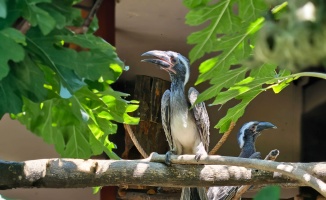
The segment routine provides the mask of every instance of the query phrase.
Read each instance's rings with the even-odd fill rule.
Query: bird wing
[[[190,103],[193,108],[193,112],[197,126],[198,130],[199,131],[201,140],[205,148],[206,152],[208,152],[209,144],[209,135],[210,135],[209,131],[210,123],[209,118],[204,102],[199,103],[195,105],[194,104],[198,97],[199,93],[195,88],[191,87],[190,86],[188,93],[188,98]]]
[[[166,90],[163,95],[161,101],[161,112],[162,124],[168,143],[171,151],[172,150],[174,149],[174,147],[171,133],[170,118],[170,90]]]

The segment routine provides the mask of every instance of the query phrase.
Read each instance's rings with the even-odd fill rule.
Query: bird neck
[[[181,112],[185,112],[183,111],[188,110],[188,106],[185,94],[185,89],[183,81],[179,79],[174,79],[176,80],[172,81],[171,86],[171,107],[175,108],[174,109],[175,114],[176,113],[180,111]]]
[[[173,95],[178,95],[178,93],[185,98],[184,93],[185,93],[184,91],[184,87],[185,89],[184,82],[180,79],[176,78],[172,81],[171,86],[171,92],[175,94]]]
[[[255,137],[252,136],[248,138],[247,139],[244,144],[241,150],[241,152],[239,156],[240,157],[244,158],[248,158],[253,154],[256,152],[255,145]]]

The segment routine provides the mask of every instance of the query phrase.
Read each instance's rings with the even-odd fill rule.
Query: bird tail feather
[[[207,193],[206,188],[202,187],[193,188],[185,187],[187,188],[182,188],[182,191],[180,200],[208,200],[207,195]]]

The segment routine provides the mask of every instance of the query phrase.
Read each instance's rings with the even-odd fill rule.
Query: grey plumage
[[[240,157],[244,158],[261,159],[261,156],[259,152],[256,152],[255,146],[255,142],[258,136],[260,135],[263,130],[271,128],[276,128],[276,126],[268,122],[264,122],[252,121],[244,124],[239,131],[237,137],[239,145],[241,152],[239,156]],[[222,186],[218,187],[210,187],[208,190],[207,195],[209,200],[229,200],[233,198],[237,191],[239,187],[240,186]]]
[[[155,50],[144,53],[143,56],[154,56],[156,59],[144,59],[143,62],[149,62],[160,66],[160,68],[168,72],[170,76],[171,82],[170,90],[166,90],[163,95],[161,103],[161,107],[162,123],[171,152],[178,154],[194,154],[196,159],[199,159],[201,155],[207,155],[209,143],[209,128],[210,124],[206,108],[204,103],[194,104],[199,94],[197,90],[191,87],[188,92],[188,96],[185,95],[185,86],[189,79],[190,73],[190,69],[188,59],[178,53],[170,51],[159,51]],[[207,199],[205,188],[183,188],[181,199],[197,199],[200,195],[200,199]],[[167,153],[167,164],[169,164],[169,157],[170,153]]]

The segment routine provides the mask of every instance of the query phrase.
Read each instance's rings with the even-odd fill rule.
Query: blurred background
[[[269,121],[276,125],[278,129],[265,131],[256,142],[256,148],[265,156],[273,149],[280,149],[280,155],[276,161],[295,162],[308,162],[325,160],[325,150],[321,142],[325,136],[324,131],[325,124],[322,115],[326,108],[326,95],[319,92],[326,87],[325,81],[307,78],[297,80],[279,94],[275,94],[271,91],[265,92],[252,101],[246,110],[245,114],[237,123],[228,140],[218,152],[219,155],[238,156],[240,151],[236,139],[237,132],[242,124],[250,120]],[[113,0],[104,0],[98,14],[100,25],[99,35],[116,47],[118,55],[125,65],[129,66],[129,70],[124,72],[117,84],[127,81],[131,82],[135,81],[137,75],[144,75],[169,80],[167,73],[152,65],[140,62],[142,53],[151,50],[172,50],[187,56],[192,46],[187,44],[187,35],[203,27],[190,27],[184,23],[187,9],[182,5],[182,1],[168,0],[161,1],[145,0],[122,0],[117,2]],[[35,159],[59,157],[53,146],[45,143],[39,138],[25,129],[25,127],[5,116],[0,122],[0,131],[1,137],[0,144],[1,160],[21,161]],[[42,199],[52,200],[57,199],[101,199],[99,194],[93,195],[91,187],[83,189],[18,189],[1,191],[2,195],[15,199],[35,200]],[[229,106],[233,105],[235,101],[227,104],[221,108],[216,106],[212,107],[207,106],[211,122],[211,148],[215,145],[221,136],[214,126],[225,114]],[[191,76],[187,86],[193,86],[198,76],[198,67],[200,63],[212,55],[208,55],[191,65]],[[120,130],[113,139],[118,145],[117,153],[121,155],[124,143],[124,130]],[[282,198],[289,198],[299,193],[297,189],[282,189]],[[195,87],[201,92],[208,87],[206,82]],[[93,0],[85,0],[83,4],[92,6]]]

